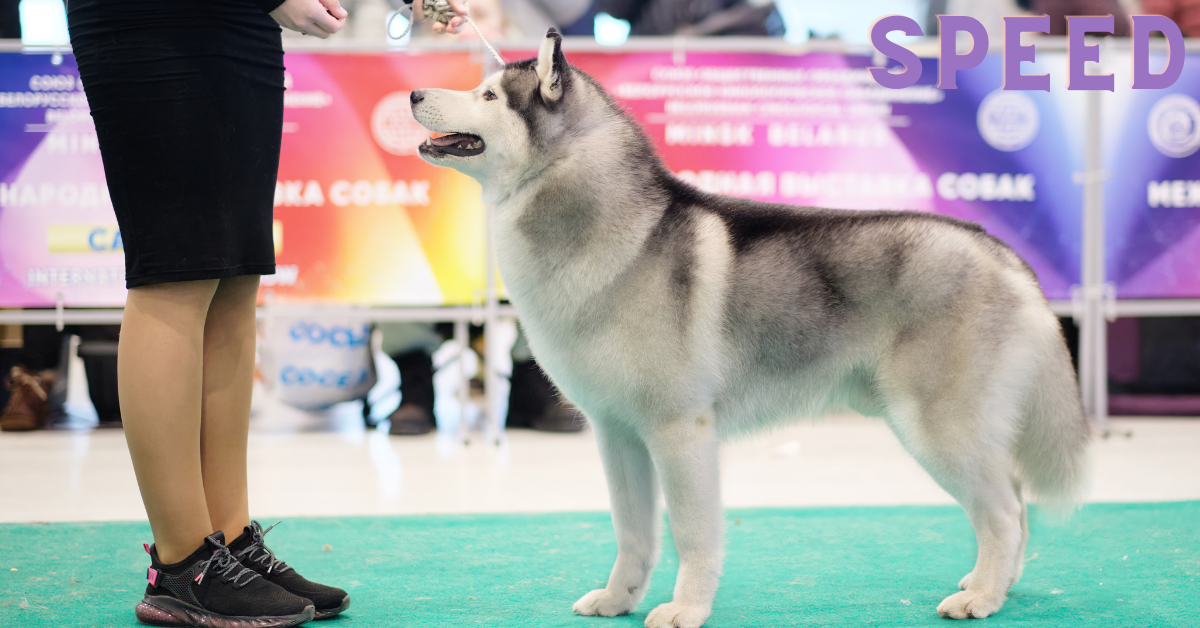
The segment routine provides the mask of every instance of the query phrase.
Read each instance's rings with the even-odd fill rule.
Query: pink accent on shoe
[[[145,550],[147,554],[151,554],[151,552],[150,545],[146,543],[143,543],[144,550]]]
[[[202,579],[204,575],[204,572],[200,572],[194,580],[197,584],[201,583]]]
[[[157,586],[157,582],[159,578],[160,572],[153,568],[149,568],[148,571],[147,578],[151,585]]]

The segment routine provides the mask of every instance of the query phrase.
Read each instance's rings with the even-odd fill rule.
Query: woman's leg
[[[119,343],[118,360],[118,388],[125,435],[160,559],[167,564],[178,562],[192,553],[214,529],[210,520],[201,465],[201,411],[206,316],[219,284],[215,279],[140,287],[129,290]]]
[[[247,483],[247,442],[256,346],[255,310],[259,275],[221,279],[211,303],[204,327],[203,394],[200,445],[204,488],[210,520],[214,530],[223,530],[227,542],[236,538],[249,523]]]

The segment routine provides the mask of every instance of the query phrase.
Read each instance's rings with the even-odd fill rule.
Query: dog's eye
[[[491,90],[487,90],[484,94],[483,97],[485,101],[491,101],[497,99],[495,92]]]

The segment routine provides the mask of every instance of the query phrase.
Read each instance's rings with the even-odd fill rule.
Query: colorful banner
[[[723,52],[568,52],[569,60],[601,81],[647,129],[673,172],[707,190],[775,202],[831,207],[933,211],[977,221],[1031,262],[1049,298],[1064,299],[1079,278],[1082,189],[1072,179],[1082,168],[1084,94],[1064,90],[1063,54],[1043,53],[1024,72],[1051,71],[1052,92],[1002,92],[998,54],[958,76],[958,90],[935,89],[935,62],[926,60],[922,81],[910,88],[892,91],[875,85],[866,71],[870,57],[827,53],[800,55]],[[428,133],[412,120],[407,93],[416,87],[474,88],[483,71],[468,53],[388,54],[288,54],[284,141],[275,201],[278,274],[263,280],[276,301],[395,305],[465,304],[480,299],[484,285],[485,219],[477,183],[464,176],[420,162],[414,149]],[[0,54],[0,307],[52,305],[60,293],[68,306],[120,305],[124,300],[121,242],[107,195],[95,137],[71,58],[52,66],[49,56]],[[1109,263],[1144,269],[1145,277],[1121,286],[1167,283],[1200,261],[1185,259],[1163,270],[1113,259]],[[1154,260],[1161,241],[1127,238],[1116,251],[1126,261],[1132,252]],[[1177,174],[1153,175],[1173,196],[1177,180],[1192,181],[1183,165]],[[1125,204],[1115,192],[1108,194],[1111,228]],[[504,51],[509,60],[532,56],[533,51]],[[1145,202],[1145,182],[1128,185]],[[1198,83],[1186,68],[1178,86]],[[1183,164],[1189,160],[1163,157],[1162,163]]]
[[[958,90],[937,90],[935,60],[926,60],[922,80],[910,89],[892,90],[877,86],[868,74],[871,57],[825,53],[794,55],[751,53],[568,53],[568,61],[596,78],[625,104],[658,145],[668,166],[679,176],[709,191],[781,203],[851,209],[906,209],[947,214],[981,223],[989,232],[1007,242],[1034,267],[1048,298],[1068,299],[1070,286],[1079,282],[1081,189],[1070,181],[1082,162],[1077,96],[1060,87],[1050,93],[1000,91],[1000,55],[991,55],[978,68],[959,74]],[[1057,63],[1048,53],[1043,63]]]
[[[263,293],[272,292],[275,302],[315,302],[378,305],[460,305],[480,301],[485,285],[485,215],[477,183],[453,170],[431,167],[416,156],[416,148],[429,133],[412,119],[408,93],[416,87],[474,88],[483,72],[467,53],[419,55],[401,54],[288,54],[282,153],[275,196],[276,275],[263,277]],[[124,303],[123,247],[105,182],[96,136],[72,57],[54,66],[49,55],[0,54],[0,307],[50,306],[61,294],[67,306],[118,306]]]
[[[72,56],[61,57],[61,65],[53,65],[51,55],[0,54],[0,307],[53,306],[59,294],[71,306],[103,306],[124,304],[124,278],[123,249],[105,182],[95,131]]]
[[[473,89],[482,78],[482,68],[466,53],[426,55],[392,54],[287,54],[284,134],[275,215],[283,237],[277,243],[277,275],[264,281],[280,301],[328,302],[382,305],[461,305],[481,301],[485,284],[486,253],[485,214],[477,182],[452,170],[431,166],[417,157],[417,148],[430,133],[412,118],[409,96],[412,89],[435,86],[451,89]]]
[[[1116,285],[1118,299],[1174,298],[1200,298],[1200,114],[1200,56],[1188,55],[1180,77],[1171,89],[1134,91],[1123,87],[1129,85],[1129,54],[1115,54],[1105,68],[1115,71],[1116,93],[1101,93],[1105,135],[1103,165],[1109,177],[1103,190],[1106,219],[1107,279]],[[1165,55],[1151,55],[1150,69],[1157,71],[1165,65]]]

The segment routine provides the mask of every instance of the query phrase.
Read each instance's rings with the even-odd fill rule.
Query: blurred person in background
[[[1200,37],[1200,0],[1142,0],[1141,7],[1141,13],[1146,14],[1163,15],[1173,20],[1180,28],[1185,37],[1193,38]]]
[[[1118,0],[1017,0],[1017,4],[1023,9],[1035,15],[1048,14],[1050,18],[1050,36],[1067,36],[1066,16],[1101,16],[1109,14],[1114,15],[1114,37],[1129,37],[1131,24],[1128,14]],[[1092,33],[1091,36],[1107,36],[1103,33]]]
[[[668,36],[672,35],[695,36],[782,36],[784,32],[783,20],[770,0],[597,0],[597,10],[631,23],[632,36]]]
[[[592,7],[592,0],[484,0],[493,3],[498,3],[515,30],[516,37],[533,38],[542,38],[550,27],[555,27],[561,31],[584,17]],[[477,6],[479,0],[472,0],[472,7]]]
[[[432,431],[438,426],[435,414],[436,396],[434,381],[435,368],[433,355],[443,343],[453,335],[452,323],[382,323],[378,326],[382,333],[382,351],[396,363],[399,370],[400,405],[390,415],[389,433],[398,436],[422,435]],[[506,428],[523,428],[553,432],[577,432],[585,429],[586,421],[578,410],[566,401],[536,362],[522,334],[519,333],[509,355],[512,361],[507,415],[505,423]],[[485,330],[471,326],[469,342],[481,357],[485,350],[482,336]]]
[[[926,35],[936,35],[938,31],[937,15],[967,15],[979,21],[984,27],[991,45],[994,48],[1003,42],[1003,17],[1019,15],[1026,12],[1013,0],[930,0],[925,31]]]
[[[21,39],[21,29],[19,13],[20,0],[0,0],[0,39]]]

